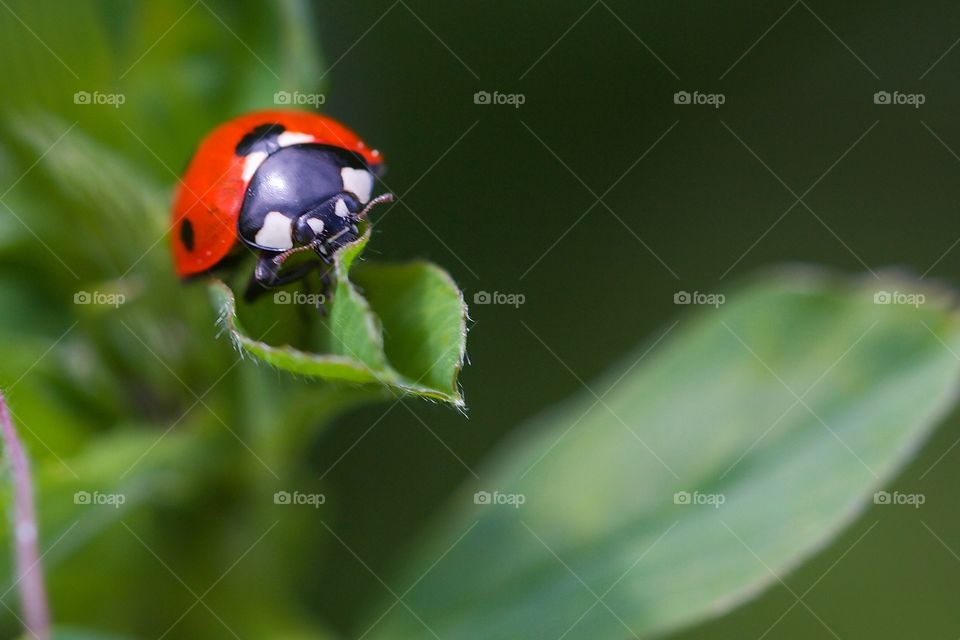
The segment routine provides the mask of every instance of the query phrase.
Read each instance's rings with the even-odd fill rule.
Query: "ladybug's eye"
[[[295,240],[298,245],[306,245],[312,242],[316,239],[322,237],[325,227],[322,217],[313,217],[309,215],[305,215],[298,219],[295,226]]]

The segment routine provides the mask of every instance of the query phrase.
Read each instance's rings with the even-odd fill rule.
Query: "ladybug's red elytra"
[[[314,268],[330,263],[336,250],[359,237],[358,224],[376,204],[393,200],[391,193],[371,199],[375,176],[383,173],[383,158],[377,150],[369,148],[357,135],[333,119],[311,112],[279,110],[267,110],[242,115],[221,125],[204,138],[180,182],[174,201],[172,235],[174,263],[180,278],[198,275],[218,266],[245,245],[259,254],[246,297],[251,300],[270,288],[297,281]],[[281,273],[282,264],[291,254],[312,250],[320,258]]]

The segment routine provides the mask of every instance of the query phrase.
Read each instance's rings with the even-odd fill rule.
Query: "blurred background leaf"
[[[884,277],[880,289],[925,295],[923,307],[874,303],[877,281],[842,282],[823,273],[788,273],[762,279],[732,293],[720,309],[704,309],[669,336],[670,329],[587,392],[533,422],[488,462],[482,481],[458,493],[440,529],[399,581],[402,604],[390,597],[358,631],[382,639],[437,637],[492,640],[528,637],[587,639],[658,634],[724,613],[778,581],[861,513],[881,483],[890,479],[955,403],[960,375],[960,322],[950,297],[905,278]]]

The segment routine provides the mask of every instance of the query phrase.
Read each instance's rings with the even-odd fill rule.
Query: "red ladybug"
[[[204,139],[181,180],[173,207],[173,254],[177,272],[182,279],[207,272],[247,247],[259,255],[246,297],[252,300],[265,290],[298,280],[315,267],[329,263],[336,250],[359,237],[358,225],[374,205],[394,199],[390,193],[371,199],[375,176],[383,172],[383,158],[377,150],[369,148],[357,135],[331,118],[308,112],[269,110],[242,115],[219,126]],[[312,250],[320,258],[281,273],[282,264],[291,254]]]

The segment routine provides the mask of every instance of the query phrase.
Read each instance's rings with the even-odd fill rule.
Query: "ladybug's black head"
[[[342,194],[304,213],[295,220],[293,227],[293,241],[296,246],[313,246],[322,255],[332,253],[338,248],[356,239],[360,235],[358,230],[360,203],[350,194]]]
[[[299,216],[294,225],[294,244],[299,247],[310,247],[323,257],[331,255],[339,248],[356,240],[359,236],[359,224],[366,219],[370,210],[378,204],[392,202],[394,198],[392,194],[384,194],[375,198],[362,207],[357,199],[351,194],[342,194]]]

